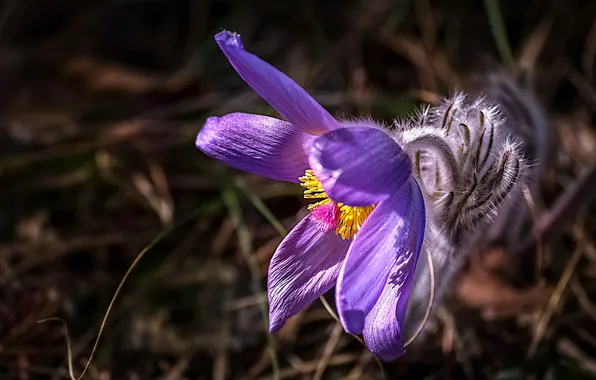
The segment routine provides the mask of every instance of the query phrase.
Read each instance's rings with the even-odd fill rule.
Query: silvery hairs
[[[543,108],[536,98],[526,78],[520,76],[520,80],[516,80],[511,76],[498,72],[479,76],[475,80],[475,92],[483,94],[487,100],[494,104],[498,104],[505,119],[504,129],[520,142],[520,151],[532,166],[531,175],[527,178],[525,191],[535,200],[540,200],[540,184],[544,170],[552,164],[555,148],[554,130],[550,126]],[[520,204],[510,203],[499,212],[499,217],[496,224],[487,229],[477,244],[481,246],[496,245],[502,247],[508,252],[517,252],[521,241],[526,240],[531,227],[530,210],[525,201]]]
[[[434,262],[436,282],[434,306],[439,305],[442,297],[449,288],[455,275],[461,268],[472,249],[480,244],[489,245],[508,235],[511,228],[516,230],[514,236],[520,233],[520,227],[525,221],[524,213],[516,211],[525,206],[523,191],[528,188],[537,189],[538,177],[533,169],[542,151],[529,142],[536,137],[528,128],[544,128],[545,118],[527,99],[534,100],[510,83],[503,79],[503,84],[508,92],[499,93],[496,86],[486,97],[481,96],[474,98],[458,93],[436,106],[423,109],[413,120],[396,122],[395,137],[413,159],[414,171],[425,196],[427,211],[427,227],[423,249],[431,253]],[[418,326],[428,306],[430,282],[428,264],[422,256],[418,262],[415,281],[410,298],[405,329],[406,337]]]

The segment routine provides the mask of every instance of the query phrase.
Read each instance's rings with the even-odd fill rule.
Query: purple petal
[[[305,152],[311,147],[314,136],[301,132],[289,123],[275,118],[251,114],[233,113],[220,117],[212,117],[208,119],[197,137],[196,142],[197,147],[210,157],[219,160],[232,167],[274,179],[291,182],[299,182],[298,178],[309,168],[308,160]]]
[[[333,232],[322,232],[310,217],[305,217],[290,233],[283,241],[273,256],[269,269],[268,280],[268,291],[270,310],[270,332],[276,332],[281,328],[287,319],[296,314],[330,289],[335,283],[342,263],[344,259],[349,245],[349,241],[345,241]]]
[[[396,310],[401,309],[398,302],[408,299],[409,288],[410,284],[406,286],[400,286],[394,283],[394,278],[398,277],[403,265],[394,265],[386,283],[385,287],[376,304],[366,318],[364,324],[363,336],[366,344],[370,351],[384,361],[391,361],[404,354],[403,339],[402,333],[403,329],[403,319],[396,318]]]
[[[382,130],[377,128],[360,126],[338,129],[317,138],[312,147],[309,159],[311,166],[330,198],[337,202],[344,203],[353,206],[367,206],[379,203],[398,191],[410,176],[411,172],[411,165],[409,157],[395,141]]]
[[[402,334],[407,306],[417,262],[423,242],[425,225],[424,201],[418,186],[413,183],[411,184],[412,204],[417,206],[422,212],[415,215],[418,219],[411,222],[412,233],[407,237],[405,244],[410,248],[403,249],[394,263],[382,293],[377,302],[366,318],[363,335],[368,348],[383,361],[392,361],[404,353],[403,342],[404,338]]]
[[[396,194],[378,205],[367,219],[350,247],[339,276],[336,294],[339,314],[345,330],[353,334],[360,334],[365,324],[365,317],[373,309],[385,287],[388,279],[405,294],[409,294],[409,289],[424,235],[425,221],[424,201],[416,181],[412,180]],[[407,301],[407,296],[398,300],[398,309],[392,318],[396,318],[401,327]],[[399,269],[395,275],[389,275],[396,265]],[[392,337],[395,332],[387,332]],[[383,311],[383,304],[378,307]]]
[[[253,89],[285,118],[302,131],[315,135],[319,135],[339,127],[339,123],[301,87],[285,74],[281,72],[271,65],[245,50],[239,34],[227,31],[223,31],[214,36],[216,41],[236,71],[244,80]]]

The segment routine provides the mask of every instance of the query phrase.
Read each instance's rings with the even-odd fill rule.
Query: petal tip
[[[209,117],[196,137],[195,144],[198,149],[205,151],[205,149],[208,145],[213,139],[214,133],[213,129],[219,122],[220,117]]]
[[[283,321],[277,321],[271,320],[269,324],[269,333],[272,334],[276,333],[284,326],[285,322]]]
[[[402,347],[394,347],[394,349],[389,352],[390,351],[376,353],[372,351],[381,361],[386,362],[391,362],[397,359],[405,354],[405,349]]]
[[[215,35],[215,39],[220,47],[232,47],[244,49],[244,46],[240,34],[232,31],[223,30]]]
[[[269,309],[270,307],[269,314],[269,333],[274,334],[281,330],[284,326],[289,316],[284,315],[283,311],[280,310],[279,306],[276,302],[271,296],[271,294],[269,291]]]

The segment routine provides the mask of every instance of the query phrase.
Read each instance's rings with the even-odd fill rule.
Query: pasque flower
[[[208,118],[195,143],[204,153],[233,167],[274,179],[298,183],[304,188],[304,197],[314,201],[309,207],[310,214],[297,224],[274,253],[268,272],[268,288],[271,332],[278,331],[288,318],[296,314],[335,285],[338,313],[345,331],[354,334],[362,334],[369,349],[383,360],[392,360],[403,353],[402,329],[415,267],[423,244],[426,218],[424,198],[412,171],[412,160],[399,143],[378,124],[368,120],[344,122],[336,120],[302,88],[282,72],[245,50],[238,34],[224,31],[214,37],[236,72],[264,99],[283,116],[285,120],[259,115],[238,113]]]

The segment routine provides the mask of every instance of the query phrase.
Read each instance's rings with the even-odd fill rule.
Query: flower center
[[[299,178],[300,184],[304,189],[304,198],[318,201],[309,205],[308,209],[311,213],[310,217],[317,222],[319,227],[325,232],[333,230],[344,240],[354,239],[366,219],[376,206],[355,207],[335,202],[328,197],[320,182],[315,175],[312,170],[306,170],[305,175]]]

